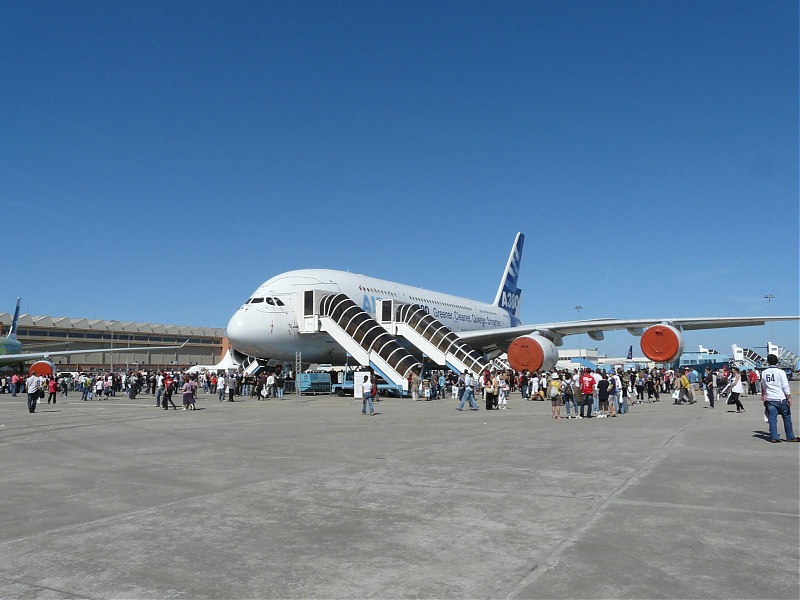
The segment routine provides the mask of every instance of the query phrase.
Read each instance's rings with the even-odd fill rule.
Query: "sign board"
[[[363,389],[364,377],[370,377],[370,372],[366,371],[356,371],[354,375],[354,398],[363,398]],[[371,385],[371,380],[368,379],[368,384]]]

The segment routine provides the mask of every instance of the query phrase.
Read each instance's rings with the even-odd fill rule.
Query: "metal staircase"
[[[733,357],[732,364],[740,368],[754,369],[764,365],[766,361],[763,357],[751,349],[745,348],[741,348],[734,344],[732,345]]]
[[[466,371],[477,378],[485,369],[490,368],[491,363],[461,340],[458,335],[437,319],[429,314],[419,304],[405,304],[397,303],[393,300],[382,300],[378,309],[380,324],[393,336],[402,336],[438,365],[445,365],[458,374]]]
[[[800,361],[800,357],[789,350],[785,348],[774,345],[772,343],[768,343],[768,354],[775,354],[779,360],[779,365],[783,368],[787,368],[796,369]]]
[[[328,334],[354,358],[361,365],[371,367],[387,381],[407,391],[408,379],[412,371],[418,371],[422,368],[420,362],[404,348],[374,319],[344,293],[320,296],[315,303],[318,311],[316,315],[306,316],[302,333],[306,333],[322,331]]]

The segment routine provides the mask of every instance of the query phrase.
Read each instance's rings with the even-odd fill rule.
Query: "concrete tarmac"
[[[196,412],[155,409],[152,396],[83,402],[74,393],[29,415],[23,397],[0,396],[0,598],[800,598],[800,444],[769,444],[759,398],[745,397],[746,414],[737,414],[723,404],[712,410],[701,400],[695,405],[673,406],[670,400],[633,406],[629,414],[614,419],[551,420],[549,402],[529,402],[512,393],[507,411],[457,412],[454,400],[413,403],[410,399],[388,399],[376,404],[377,416],[361,416],[359,399],[327,397],[226,403],[201,395]]]

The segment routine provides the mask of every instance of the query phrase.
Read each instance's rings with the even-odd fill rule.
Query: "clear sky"
[[[0,2],[0,197],[5,255],[1,310],[11,312],[17,295],[31,314],[224,327],[237,306],[264,280],[287,269],[314,267],[344,269],[487,301],[493,298],[516,231],[527,235],[520,284],[524,290],[521,316],[526,323],[569,319],[601,317],[628,318],[799,314],[798,3],[794,0],[528,0],[520,2],[308,1],[277,2],[15,1]],[[770,336],[768,327],[687,333],[687,350],[701,344],[728,352],[731,343],[757,348]],[[598,344],[583,337],[583,345],[620,355],[636,338],[614,333]],[[797,323],[774,325],[775,341],[800,352]]]

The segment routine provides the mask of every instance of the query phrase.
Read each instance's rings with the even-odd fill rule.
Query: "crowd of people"
[[[414,372],[409,377],[408,386],[414,401],[444,399],[449,395],[460,402],[456,410],[462,411],[468,403],[470,411],[480,410],[476,398],[481,398],[486,410],[507,410],[509,395],[517,390],[524,401],[550,401],[553,419],[611,418],[626,414],[632,404],[661,401],[662,395],[668,394],[675,405],[697,403],[696,394],[700,391],[711,409],[721,397],[735,407],[738,414],[746,412],[740,398],[746,394],[761,394],[765,405],[764,421],[769,423],[772,440],[778,415],[783,417],[788,441],[796,441],[791,426],[790,396],[783,371],[776,368],[777,358],[769,355],[770,367],[759,376],[756,370],[742,371],[737,367],[714,370],[706,368],[703,375],[688,367],[677,371],[666,369],[634,370],[554,369],[542,372],[486,370],[477,379],[465,371],[460,376],[450,371],[430,371],[424,379]],[[138,372],[54,377],[9,375],[0,379],[0,393],[10,392],[15,397],[22,389],[28,396],[28,408],[32,414],[47,395],[47,404],[55,404],[59,395],[66,397],[71,390],[80,394],[81,401],[108,399],[124,392],[132,399],[144,392],[155,396],[155,407],[178,410],[172,396],[179,390],[184,410],[194,410],[199,390],[218,397],[219,401],[235,402],[235,396],[282,399],[288,378],[279,371],[265,371],[257,376],[244,376],[240,373],[177,373],[158,371],[149,373]],[[377,384],[367,378],[362,385],[363,413],[374,414],[373,399],[378,400]],[[785,411],[779,400],[767,398],[768,393],[778,397],[785,388]]]
[[[756,370],[741,370],[737,367],[726,367],[716,370],[706,368],[702,374],[691,368],[676,370],[659,368],[604,371],[600,369],[555,369],[539,372],[505,370],[485,371],[477,379],[465,372],[458,376],[451,372],[432,371],[422,378],[413,373],[409,378],[409,388],[414,401],[433,400],[447,397],[448,393],[455,399],[461,400],[459,411],[468,403],[473,411],[478,409],[476,397],[483,400],[486,410],[507,410],[509,393],[519,391],[522,399],[529,401],[551,401],[552,417],[572,419],[615,417],[628,412],[630,405],[648,402],[660,402],[665,395],[676,405],[696,403],[699,392],[712,409],[720,397],[727,398],[727,403],[736,407],[736,412],[746,412],[740,398],[748,393],[752,395],[760,394],[760,376]]]

